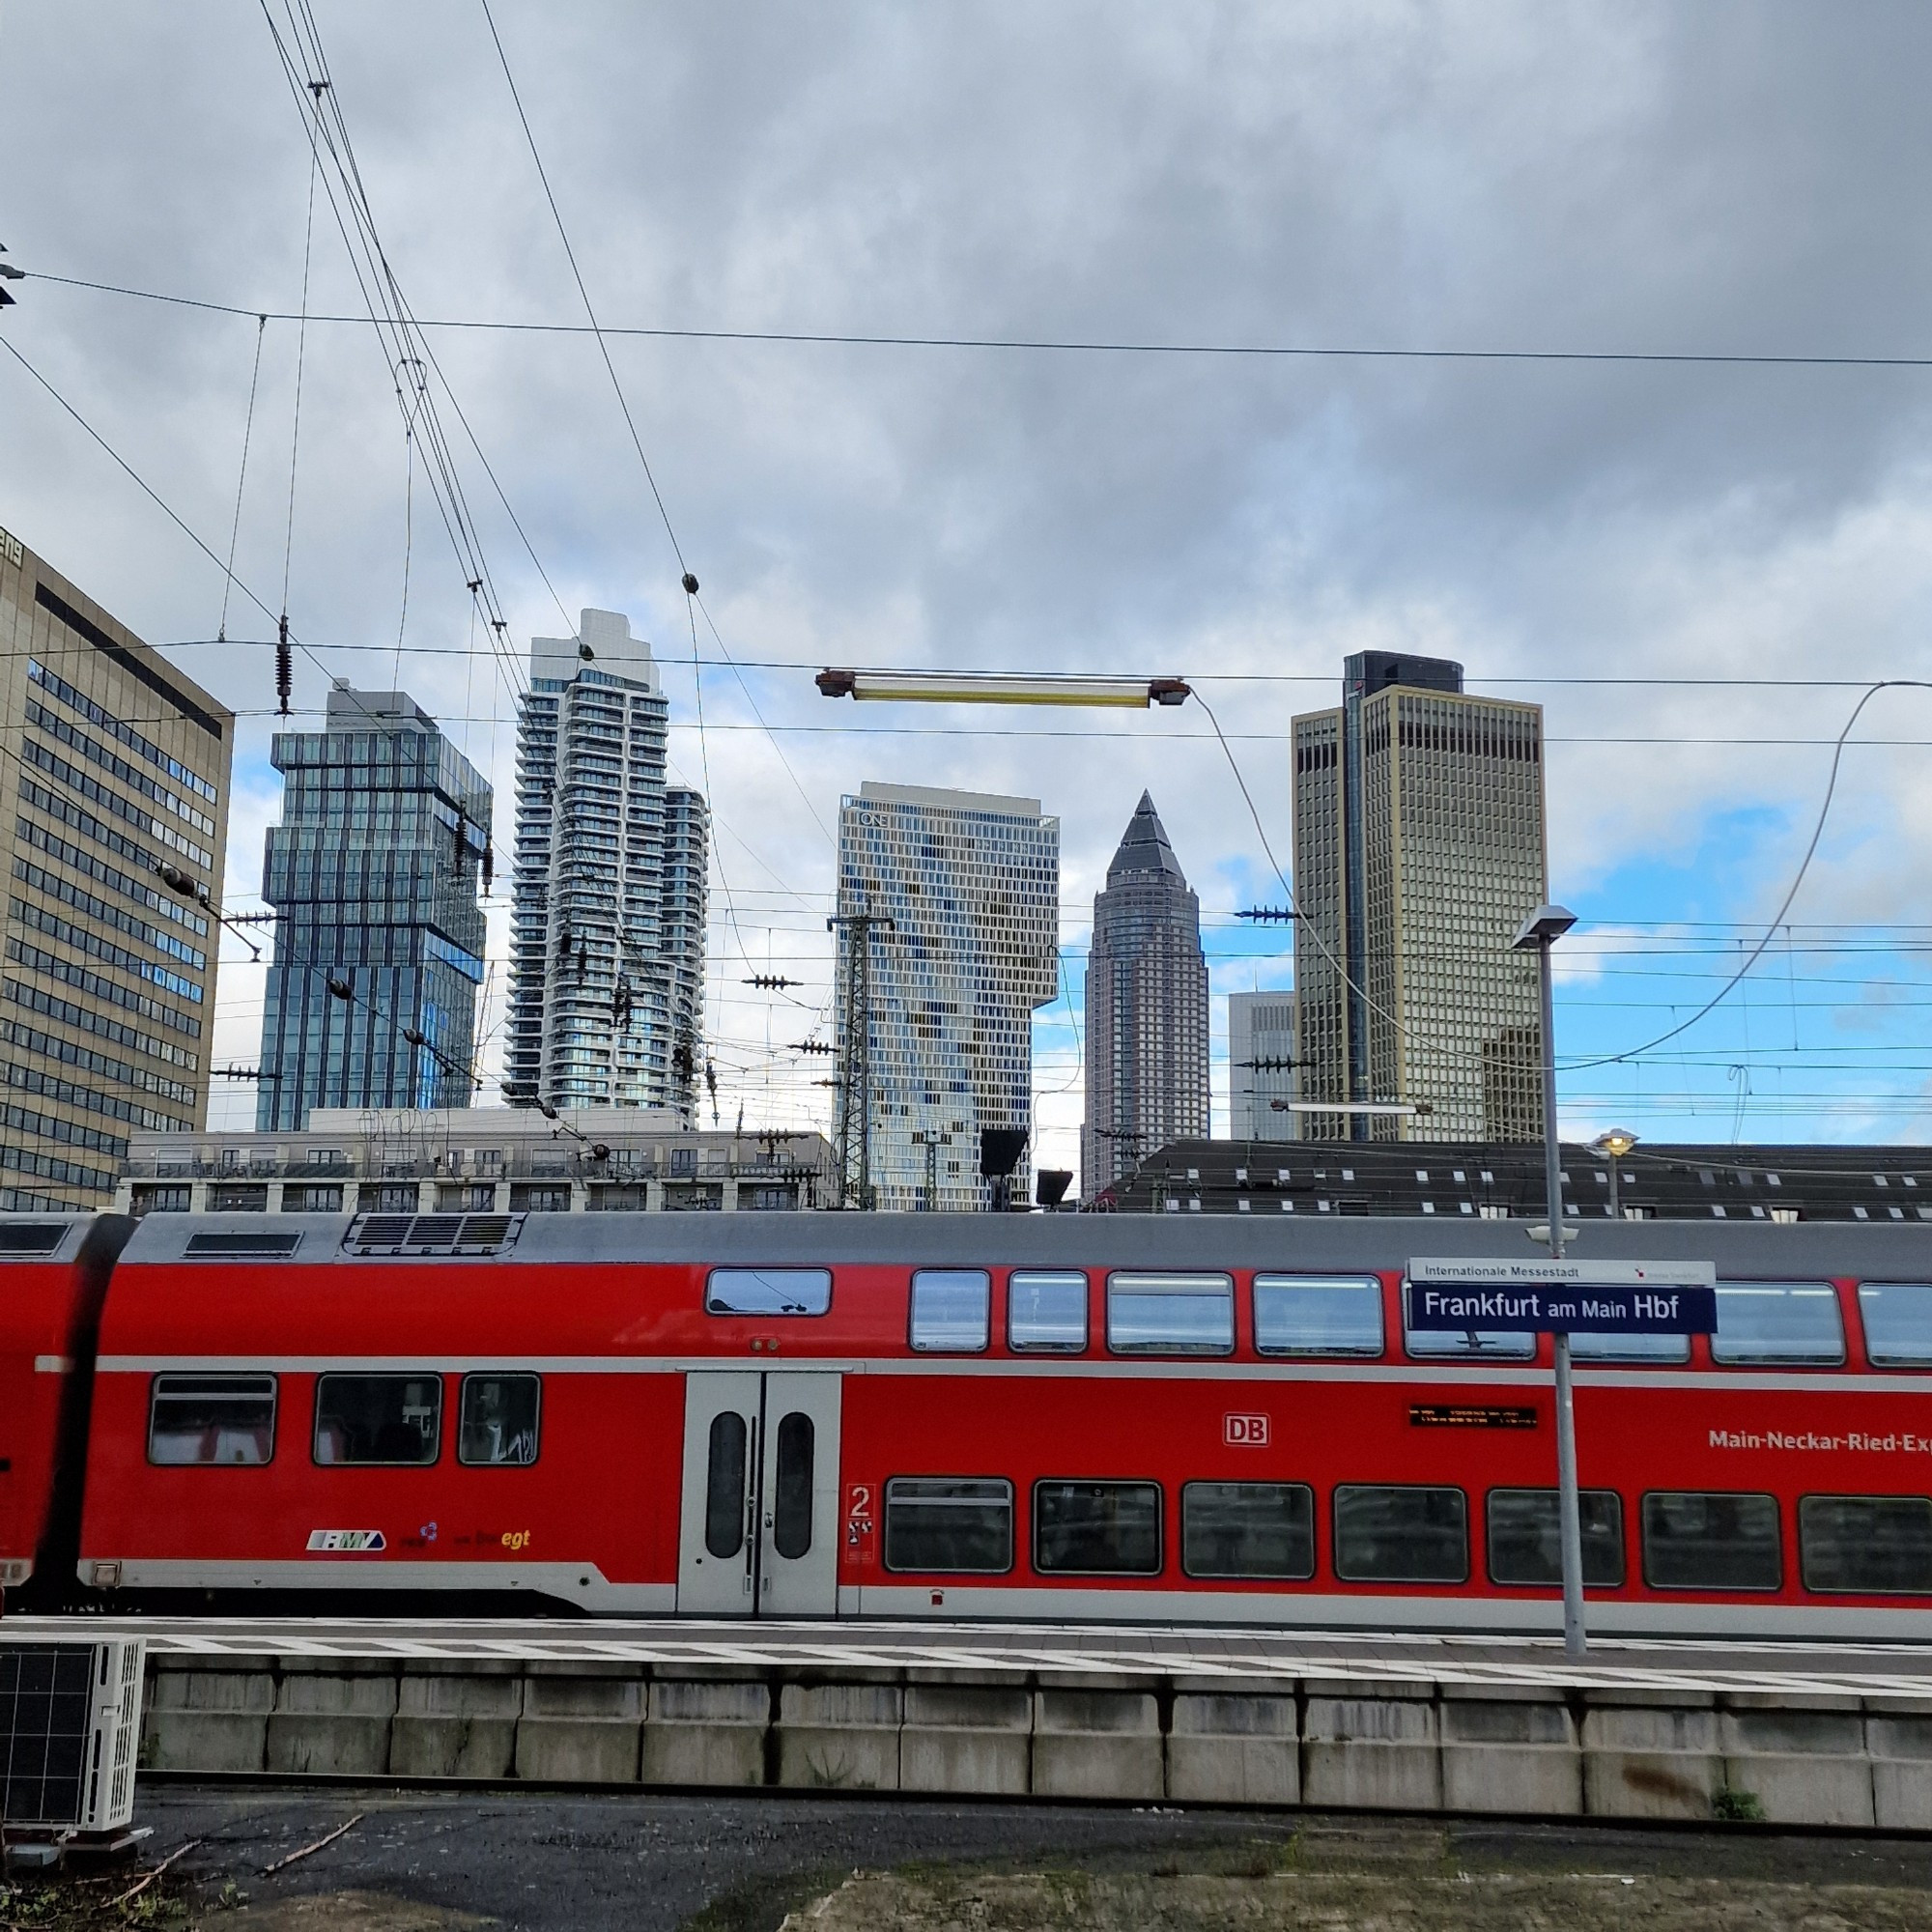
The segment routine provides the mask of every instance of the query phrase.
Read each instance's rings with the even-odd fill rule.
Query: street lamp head
[[[1522,924],[1512,943],[1512,950],[1532,951],[1547,946],[1566,933],[1577,923],[1577,915],[1561,905],[1547,903],[1540,906]]]
[[[1602,1132],[1591,1144],[1593,1151],[1611,1158],[1620,1159],[1629,1154],[1637,1143],[1639,1137],[1628,1129],[1612,1128]]]

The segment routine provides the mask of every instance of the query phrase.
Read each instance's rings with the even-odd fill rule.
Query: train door
[[[840,1378],[833,1372],[693,1371],[687,1378],[677,1608],[680,1612],[718,1615],[821,1615],[836,1612]]]

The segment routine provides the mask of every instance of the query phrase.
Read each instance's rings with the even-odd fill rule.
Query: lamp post
[[[1600,1134],[1592,1144],[1592,1149],[1606,1159],[1608,1171],[1608,1206],[1611,1218],[1621,1219],[1620,1187],[1620,1160],[1630,1152],[1637,1143],[1638,1136],[1627,1129],[1611,1128]]]
[[[1576,915],[1560,905],[1545,903],[1526,920],[1513,941],[1513,950],[1534,952],[1538,954],[1548,1236],[1552,1261],[1563,1260],[1562,1190],[1556,1103],[1551,946],[1576,923]],[[1577,1659],[1586,1654],[1580,1531],[1570,1336],[1564,1329],[1553,1335],[1559,1514],[1565,1655]]]

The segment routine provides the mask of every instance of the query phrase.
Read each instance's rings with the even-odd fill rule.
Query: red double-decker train
[[[1527,1254],[1522,1222],[1038,1215],[153,1215],[142,1222],[0,1222],[0,1561],[14,1580],[140,1603],[566,1607],[607,1613],[1158,1621],[1539,1632],[1560,1627],[1550,1350],[1547,1337],[1405,1333],[1400,1287],[1412,1258]],[[1908,1225],[1607,1222],[1585,1226],[1581,1259],[1710,1262],[1719,1276],[1719,1330],[1710,1339],[1577,1338],[1577,1409],[1590,1622],[1601,1632],[1917,1638],[1932,1628],[1932,1232]]]

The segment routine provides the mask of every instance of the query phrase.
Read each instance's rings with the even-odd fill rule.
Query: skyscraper
[[[4,778],[14,809],[0,814],[0,869],[7,874],[5,965],[0,981],[0,1211],[103,1207],[132,1132],[197,1129],[206,1123],[218,929],[210,910],[221,907],[234,716],[11,534],[0,530],[0,732],[12,754]]]
[[[1548,895],[1541,707],[1465,694],[1458,663],[1370,651],[1346,659],[1343,707],[1293,721],[1297,1009],[1302,1099],[1418,1108],[1417,1114],[1304,1115],[1303,1131],[1315,1138],[1522,1141],[1541,1137],[1540,1036],[1535,961],[1510,949],[1520,923]]]
[[[1290,990],[1233,992],[1227,1000],[1230,1072],[1231,1138],[1236,1141],[1282,1142],[1299,1138],[1298,1116],[1286,1108],[1276,1110],[1273,1101],[1293,1102],[1299,1098],[1295,1044],[1295,995]]]
[[[1208,979],[1200,940],[1198,896],[1187,885],[1149,793],[1144,792],[1094,899],[1094,933],[1086,976],[1085,1116],[1082,1131],[1082,1191],[1090,1199],[1158,1148],[1178,1139],[1206,1138],[1209,1129]]]
[[[268,832],[263,894],[278,914],[265,997],[257,1129],[299,1130],[315,1106],[408,1109],[464,1107],[470,1103],[477,990],[485,977],[485,921],[477,891],[491,854],[492,788],[406,693],[355,691],[340,680],[328,695],[324,730],[275,733],[271,756],[285,778],[282,822]]]
[[[838,1039],[862,1025],[868,1065],[870,1175],[876,1207],[885,1209],[967,1210],[986,1206],[987,1186],[979,1177],[981,1128],[1032,1128],[1031,1013],[1058,995],[1059,820],[1042,816],[1038,800],[869,782],[841,801],[838,850],[839,973],[836,1015]],[[849,1011],[853,947],[864,945],[865,1012]],[[843,1132],[850,1094],[838,1091],[838,1126]],[[1030,1164],[1023,1162],[1014,1180],[1019,1198]],[[869,931],[852,924],[854,916],[871,919]]]
[[[666,783],[668,709],[647,641],[633,638],[624,615],[585,608],[578,638],[531,639],[530,679],[519,730],[517,846],[512,922],[512,973],[504,1088],[510,1099],[569,1108],[601,1105],[669,1108],[691,1119],[703,1060],[702,1021],[709,819],[702,795]]]

